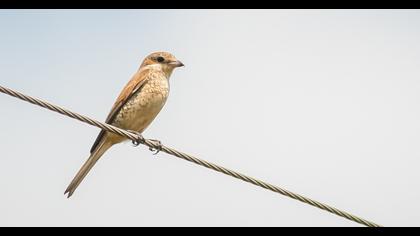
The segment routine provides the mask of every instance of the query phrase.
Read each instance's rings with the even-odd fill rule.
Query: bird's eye
[[[163,62],[165,60],[164,57],[160,56],[155,59],[159,62]]]

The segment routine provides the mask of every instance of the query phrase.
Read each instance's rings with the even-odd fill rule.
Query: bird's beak
[[[173,61],[168,64],[172,65],[174,67],[181,67],[185,65],[180,61],[178,59],[177,61]]]

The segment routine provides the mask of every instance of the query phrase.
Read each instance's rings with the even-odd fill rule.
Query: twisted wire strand
[[[22,100],[42,107],[69,117],[89,124],[110,132],[116,133],[129,139],[135,143],[145,145],[152,149],[160,150],[169,154],[188,161],[225,174],[244,181],[294,199],[334,214],[360,224],[371,227],[381,227],[381,225],[372,222],[361,218],[338,209],[311,199],[259,180],[220,166],[192,156],[187,154],[165,146],[153,140],[143,138],[140,134],[135,133],[104,123],[97,121],[85,116],[76,113],[33,97],[28,96],[0,85],[0,92],[18,98]]]

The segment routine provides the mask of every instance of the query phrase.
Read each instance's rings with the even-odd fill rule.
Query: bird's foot
[[[162,149],[162,145],[161,141],[154,139],[148,139],[153,142],[154,142],[154,143],[156,147],[157,148],[149,147],[149,150],[155,153],[152,154],[155,155],[159,153]]]
[[[145,139],[140,132],[129,130],[127,130],[131,133],[137,135],[137,139],[136,140],[132,140],[132,142],[133,146],[137,147],[139,144],[143,144],[145,141]]]
[[[143,137],[141,133],[136,131],[128,130],[131,133],[137,136],[137,139],[132,141],[133,146],[137,147],[140,144],[144,144],[146,143],[146,139]],[[162,149],[162,146],[161,141],[154,139],[148,139],[148,141],[152,141],[155,147],[149,147],[149,150],[155,153],[152,154],[155,155],[159,153]]]

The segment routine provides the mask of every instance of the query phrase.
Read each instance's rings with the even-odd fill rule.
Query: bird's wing
[[[112,123],[116,116],[124,105],[130,98],[135,93],[140,90],[147,80],[148,79],[149,69],[142,69],[144,70],[139,70],[125,86],[119,95],[114,104],[105,122],[108,124]],[[102,130],[101,131],[95,141],[90,151],[91,153],[95,151],[96,148],[102,140],[106,131]]]

